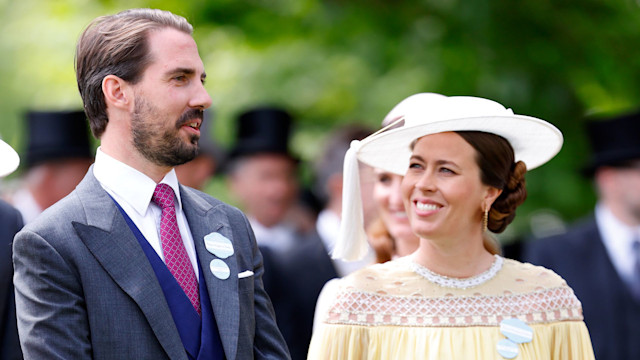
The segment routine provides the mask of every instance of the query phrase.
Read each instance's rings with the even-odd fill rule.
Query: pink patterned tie
[[[162,208],[162,212],[160,230],[161,243],[166,265],[190,300],[193,306],[200,315],[201,313],[198,285],[193,268],[183,243],[176,219],[176,213],[174,205],[174,194],[173,190],[169,185],[161,183],[157,185],[151,200]]]

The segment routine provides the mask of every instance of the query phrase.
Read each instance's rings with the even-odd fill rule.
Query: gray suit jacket
[[[640,332],[640,302],[634,300],[627,286],[620,277],[611,260],[602,239],[594,215],[572,226],[568,232],[543,239],[527,242],[525,248],[525,260],[537,265],[541,265],[553,270],[565,279],[582,304],[585,323],[589,330],[596,359],[601,360],[640,359],[640,344],[638,340]]]
[[[25,359],[188,359],[161,288],[150,264],[139,244],[112,200],[93,175],[92,167],[83,180],[71,194],[50,208],[16,235],[14,242],[15,291],[19,333]],[[227,359],[289,359],[288,351],[275,322],[272,306],[262,284],[262,259],[246,217],[238,210],[196,190],[180,186],[183,208],[192,233],[198,258],[202,267],[211,302]],[[207,268],[214,256],[205,249],[203,237],[212,232],[218,232],[232,241],[236,253],[225,260],[232,275],[226,280],[217,279]],[[253,271],[253,276],[238,278],[238,272]]]

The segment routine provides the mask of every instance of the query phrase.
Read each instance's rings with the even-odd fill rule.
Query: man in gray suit
[[[160,10],[136,9],[95,19],[79,38],[76,55],[76,69],[78,84],[92,132],[101,142],[94,163],[83,180],[71,194],[45,211],[39,218],[25,227],[14,239],[15,288],[19,335],[25,359],[289,359],[288,350],[276,326],[271,304],[262,284],[262,259],[247,219],[241,212],[207,195],[179,184],[173,167],[196,157],[204,109],[212,104],[203,84],[206,73],[191,34],[193,28],[184,18]]]

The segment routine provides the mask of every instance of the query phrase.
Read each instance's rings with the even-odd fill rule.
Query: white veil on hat
[[[421,93],[410,96],[394,107],[384,120],[393,120],[388,126],[360,141],[353,141],[345,157],[344,169],[343,202],[341,228],[332,257],[352,261],[361,258],[366,252],[366,234],[363,227],[363,218],[359,187],[358,160],[374,167],[404,176],[408,167],[411,151],[410,146],[413,141],[425,135],[451,131],[479,131],[491,133],[501,136],[509,142],[513,148],[516,161],[523,161],[529,170],[538,167],[552,158],[559,152],[563,142],[563,135],[555,126],[541,119],[517,114],[494,101],[482,98],[466,96],[456,96],[450,97],[433,93]]]

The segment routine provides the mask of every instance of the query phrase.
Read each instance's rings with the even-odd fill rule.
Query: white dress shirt
[[[257,242],[259,246],[267,247],[277,252],[285,252],[295,244],[296,240],[296,232],[293,227],[283,223],[271,227],[267,227],[263,225],[254,218],[249,216],[249,221],[254,233]]]
[[[640,236],[640,227],[631,227],[623,223],[615,217],[613,213],[603,204],[600,203],[596,205],[595,214],[596,222],[602,239],[609,256],[616,270],[625,283],[629,284],[632,283],[635,260],[634,252],[632,251],[633,241],[637,236]]]
[[[111,157],[98,148],[93,169],[94,175],[101,185],[118,203],[137,227],[162,260],[165,262],[160,239],[160,227],[162,211],[160,207],[151,201],[155,189],[157,185],[153,180],[141,172]],[[161,181],[172,188],[176,196],[175,208],[177,222],[183,242],[197,278],[199,277],[194,243],[190,229],[183,211],[177,177],[173,168]]]
[[[31,222],[38,216],[42,213],[44,209],[39,206],[32,194],[27,188],[19,188],[11,197],[11,202],[14,207],[21,213],[23,220],[24,224]]]

